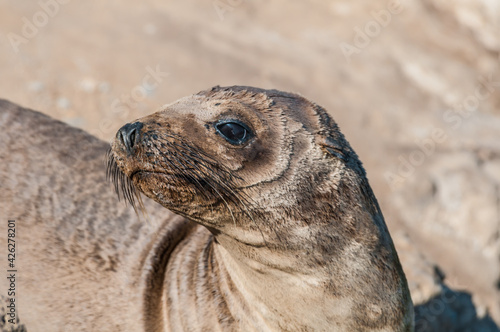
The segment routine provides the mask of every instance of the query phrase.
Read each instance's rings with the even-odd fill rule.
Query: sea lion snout
[[[116,137],[123,145],[129,154],[133,153],[136,146],[140,138],[140,132],[143,127],[143,122],[135,122],[131,124],[128,123],[118,130]]]

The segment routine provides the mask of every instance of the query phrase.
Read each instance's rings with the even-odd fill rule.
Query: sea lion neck
[[[387,235],[387,228],[377,202],[366,180],[361,181],[359,185],[346,174],[346,178],[338,182],[337,194],[316,193],[290,208],[277,208],[253,218],[258,228],[247,219],[245,228],[239,223],[226,225],[222,230],[211,230],[215,240],[231,254],[235,260],[259,270],[263,267],[282,271],[307,274],[313,271],[323,270],[328,274],[331,269],[341,268],[341,258],[345,256],[383,256],[391,250],[392,242]],[[391,258],[392,263],[397,263],[397,255]]]
[[[321,258],[308,255],[307,250],[285,250],[281,248],[257,247],[240,242],[220,233],[206,238],[196,255],[192,250],[183,257],[176,257],[177,265],[186,264],[195,256],[197,262],[207,266],[208,270],[202,276],[198,275],[214,297],[223,299],[217,305],[226,315],[228,321],[241,317],[241,307],[248,319],[241,322],[240,329],[257,328],[259,330],[331,330],[331,322],[327,317],[350,317],[338,325],[338,331],[354,331],[356,326],[354,322],[361,322],[378,330],[387,324],[393,324],[402,318],[379,314],[393,312],[393,306],[399,301],[392,295],[394,290],[405,285],[405,281],[398,278],[395,284],[391,280],[394,276],[394,271],[398,266],[397,257],[393,256],[390,249],[379,244],[378,249],[371,251],[366,249],[364,244],[353,242],[334,258],[329,252]],[[405,331],[411,322],[409,318],[394,331]],[[166,280],[183,279],[178,275],[166,275]],[[211,305],[196,310],[211,312]],[[370,284],[377,284],[377,290],[365,286]],[[252,324],[246,328],[241,328],[250,320]],[[238,309],[234,308],[234,302],[238,302]],[[380,296],[381,288],[386,295]],[[177,320],[174,314],[170,320]]]

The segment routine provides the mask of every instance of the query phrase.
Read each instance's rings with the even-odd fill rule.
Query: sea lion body
[[[4,219],[16,219],[19,243],[19,317],[29,330],[172,331],[407,331],[413,330],[413,309],[405,278],[379,208],[357,156],[324,110],[298,95],[246,87],[216,87],[163,107],[159,112],[126,125],[118,132],[109,155],[108,174],[114,181],[118,192],[139,209],[141,205],[138,190],[175,213],[144,199],[149,222],[140,221],[132,209],[117,201],[117,196],[105,182],[102,158],[107,145],[84,133],[39,114],[2,103],[2,138],[8,141],[0,151],[1,161],[0,178]]]
[[[174,235],[187,221],[146,199],[151,222],[140,221],[132,209],[120,201],[106,180],[104,157],[109,145],[80,130],[36,112],[24,109],[5,101],[0,101],[0,135],[2,143],[0,150],[0,211],[1,215],[0,246],[4,248],[1,268],[7,272],[7,220],[15,220],[16,242],[15,268],[17,272],[15,286],[16,314],[28,331],[139,331],[143,329],[144,276],[151,267],[151,259],[160,234],[170,233]],[[0,294],[6,297],[10,282],[2,276],[0,284]],[[9,332],[7,321],[2,328]]]

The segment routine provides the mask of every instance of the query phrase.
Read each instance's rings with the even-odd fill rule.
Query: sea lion
[[[406,331],[411,329],[411,302],[403,273],[379,208],[358,158],[333,121],[322,108],[297,95],[246,87],[216,88],[179,100],[151,115],[126,125],[118,132],[110,157],[110,168],[125,175],[123,184],[133,198],[133,187],[167,208],[206,227],[211,234],[202,230],[193,235],[197,240],[180,244],[170,259],[165,273],[164,298],[168,304],[163,308],[164,325],[176,330],[213,330],[217,327],[224,329],[347,331],[369,330]]]
[[[21,160],[23,167],[13,178],[21,177],[28,169],[36,175],[49,173],[50,182],[29,177],[24,186],[9,187],[8,218],[19,218],[20,240],[24,236],[35,243],[25,243],[23,271],[32,282],[22,286],[39,292],[35,295],[19,294],[30,300],[20,302],[19,318],[27,326],[82,330],[209,331],[413,331],[413,308],[405,277],[379,207],[357,156],[324,109],[297,94],[235,86],[224,88],[217,87],[182,99],[149,116],[127,124],[119,130],[109,153],[108,174],[115,184],[116,190],[138,210],[146,211],[148,222],[140,222],[131,209],[119,205],[103,182],[102,168],[97,161],[104,148],[103,144],[82,132],[36,114],[0,104],[3,109],[12,109],[1,123],[4,131],[25,116],[22,122],[40,123],[43,130],[23,129],[36,132]],[[7,172],[0,171],[0,181],[16,166],[8,146],[0,156],[7,159]],[[165,209],[140,196],[139,191],[161,204]],[[5,145],[12,145],[27,132],[23,132]],[[53,303],[47,308],[47,295],[52,293]],[[61,167],[68,154],[74,161]],[[56,175],[45,170],[59,166]],[[67,213],[62,206],[72,207]]]

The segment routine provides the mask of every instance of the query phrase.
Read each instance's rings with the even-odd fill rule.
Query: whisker
[[[135,187],[131,179],[124,174],[119,167],[112,152],[110,147],[107,153],[106,174],[106,180],[112,182],[114,188],[119,200],[124,200],[130,204],[133,208],[136,214],[139,216],[139,210],[143,215],[147,220],[147,213],[144,206],[141,195]]]
[[[215,182],[222,188],[224,192],[236,206],[240,207],[240,210],[246,214],[251,220],[260,232],[264,242],[267,246],[267,242],[261,229],[253,217],[248,208],[248,201],[239,197],[242,195],[239,195],[228,185],[225,183],[227,182],[231,183],[233,181],[228,181],[225,179],[218,179],[219,181]],[[201,172],[200,168],[189,160],[190,159],[183,158],[183,160],[191,165]],[[200,163],[205,169],[213,173],[218,177],[219,177],[217,173],[215,173],[209,168],[205,166],[205,163]],[[227,203],[221,196],[221,197],[228,208],[235,223],[234,216]],[[217,189],[209,182],[207,183],[218,193]],[[276,236],[281,243],[281,239],[275,231]],[[207,160],[201,159],[205,162]],[[230,171],[226,173],[231,174]],[[184,156],[186,155],[181,152]]]

